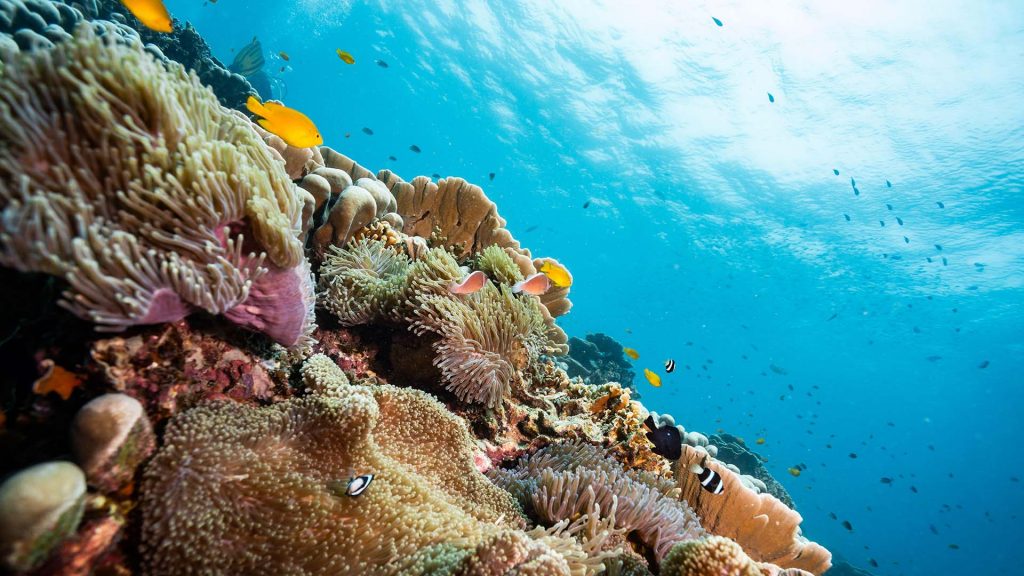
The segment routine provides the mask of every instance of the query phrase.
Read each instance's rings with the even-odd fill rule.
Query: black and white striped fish
[[[703,488],[713,494],[721,494],[724,490],[724,486],[722,478],[719,474],[710,468],[702,466],[701,464],[694,463],[689,468],[690,471],[696,474]],[[705,459],[704,464],[707,464]]]
[[[358,476],[353,476],[347,482],[341,481],[331,481],[327,483],[327,487],[330,492],[337,496],[343,496],[356,497],[362,494],[368,487],[374,478],[374,474],[365,474]]]
[[[676,365],[674,359],[670,359],[665,361],[665,369],[666,373],[672,373],[674,370]]]

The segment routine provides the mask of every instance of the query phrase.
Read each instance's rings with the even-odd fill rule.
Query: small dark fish
[[[893,210],[893,208],[891,204],[886,204],[888,210],[891,211]]]
[[[855,180],[852,176],[850,179],[851,187],[856,188],[856,185]]]
[[[849,215],[844,213],[843,215],[846,221],[849,222],[851,221],[851,219]]]
[[[948,548],[955,550],[957,550],[960,548],[959,545],[955,544],[956,543],[952,543],[948,545]]]
[[[768,94],[769,102],[774,104],[775,98],[770,92],[766,93]]]
[[[892,186],[890,181],[889,180],[885,180],[887,188],[891,188]]]
[[[388,68],[389,66],[387,62],[383,60],[379,59],[375,60],[375,62],[379,67],[384,68]]]
[[[918,488],[917,490],[916,486],[911,486],[910,489],[913,493],[918,493]]]
[[[838,316],[838,313],[834,313],[825,321],[830,321],[834,319]]]
[[[372,136],[374,134],[373,130],[367,127],[363,127],[362,130],[362,131],[364,134]]]
[[[830,512],[829,515],[831,519],[836,520],[837,520],[837,516],[834,512]]]
[[[983,369],[987,368],[990,364],[990,361],[986,360],[983,360],[978,366],[979,369]]]
[[[843,527],[852,532],[853,530],[852,524],[847,520],[844,520],[842,523]]]
[[[1019,477],[1015,476],[1011,476],[1010,478],[1011,482],[1019,483],[1020,481]]]
[[[721,476],[716,472],[710,468],[695,463],[690,466],[690,471],[696,474],[703,488],[709,492],[716,495],[721,494],[724,490],[724,485]]]
[[[492,181],[495,179],[496,174],[492,172],[490,173],[489,174],[489,180]]]
[[[714,22],[718,27],[722,27],[723,25],[722,21],[719,19],[715,17],[712,17],[712,18]]]
[[[436,179],[440,179],[442,177],[439,174],[435,173],[433,175],[432,173],[432,178]]]
[[[927,262],[929,262],[929,263],[933,262],[932,258],[930,257],[926,257]]]
[[[908,237],[906,236],[903,237],[903,238],[906,244],[909,244],[910,241]]]
[[[772,372],[781,375],[787,375],[788,371],[784,368],[771,363],[769,367]]]
[[[652,416],[649,415],[644,423],[649,430],[645,435],[648,440],[654,444],[652,451],[661,456],[673,461],[679,460],[681,453],[681,436],[678,428],[670,425],[656,426]]]
[[[884,484],[891,485],[893,482],[892,478],[886,477],[880,477],[880,482]]]
[[[915,325],[912,329],[915,334],[919,334],[922,332],[920,328],[916,326]]]
[[[885,223],[884,220],[879,220],[880,224],[881,227],[885,227]]]
[[[934,246],[938,251],[942,251],[943,249],[942,245],[938,244],[934,244]]]
[[[840,173],[838,169],[833,169],[833,171],[834,175],[838,176]]]
[[[948,261],[946,257],[942,257],[942,260],[943,266],[948,266]]]
[[[529,233],[537,229],[538,229],[539,226],[537,225],[533,225],[526,229],[525,232]]]
[[[591,201],[589,200],[585,202],[582,207],[585,209],[589,207],[591,203]]]
[[[904,225],[902,218],[898,217],[896,217],[896,219],[899,225],[902,226]]]
[[[670,359],[665,362],[665,369],[666,373],[671,373],[674,371],[676,364],[674,360]]]
[[[944,203],[940,201],[937,202],[937,204],[940,209],[944,209]]]
[[[858,188],[854,187],[853,190],[855,196],[859,196],[860,194],[860,192]]]
[[[421,150],[417,145],[413,144],[412,146],[411,144],[409,148],[412,152],[417,153],[421,153]]]
[[[397,159],[394,155],[388,157],[390,161],[397,161]]]
[[[930,530],[933,534],[938,535],[939,533],[936,527],[932,524],[930,524],[929,527]]]
[[[857,457],[858,457],[856,453],[851,452],[849,455],[849,458],[853,459],[857,459]]]
[[[877,561],[875,559],[871,558],[870,560],[869,558],[869,564],[873,567],[879,567],[879,565]]]

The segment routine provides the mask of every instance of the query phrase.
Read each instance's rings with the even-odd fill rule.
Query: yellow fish
[[[260,117],[257,122],[261,127],[283,139],[288,145],[301,148],[305,148],[322,145],[323,140],[314,123],[305,115],[276,102],[261,103],[253,96],[249,96],[246,104],[249,111]]]
[[[788,471],[791,475],[795,477],[799,477],[801,473],[801,469],[794,467],[792,467],[788,469]]]
[[[661,380],[659,375],[654,372],[650,370],[645,368],[644,373],[646,378],[652,386],[657,387],[661,387]]]
[[[336,52],[341,60],[348,64],[354,64],[355,60],[353,56],[349,53],[340,49],[337,49]]]
[[[279,51],[279,56],[285,61],[289,61],[290,59],[289,55],[286,52],[282,51],[280,53]]]
[[[635,349],[624,347],[623,352],[629,357],[634,360],[637,360],[639,357],[639,353]]]
[[[171,33],[173,29],[171,18],[166,8],[161,0],[121,0],[123,5],[144,25],[148,28],[158,32]]]
[[[566,288],[571,286],[573,281],[572,276],[566,268],[554,260],[545,260],[538,271],[547,275],[555,286],[561,288]]]
[[[761,445],[765,444],[766,440],[762,437],[763,438],[759,438],[756,440],[756,444]]]

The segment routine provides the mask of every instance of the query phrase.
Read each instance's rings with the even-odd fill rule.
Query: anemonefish
[[[481,271],[474,271],[466,276],[461,282],[452,282],[449,286],[449,292],[453,294],[462,295],[472,294],[483,288],[488,279],[485,273]]]
[[[651,385],[655,387],[661,387],[661,381],[660,376],[654,372],[646,368],[644,370],[644,374],[646,378]]]
[[[173,29],[171,18],[166,8],[161,0],[121,0],[123,5],[144,25],[148,28],[158,32],[171,33]]]
[[[639,353],[635,349],[624,347],[623,352],[629,357],[634,360],[637,360],[639,357]]]
[[[354,64],[355,60],[353,56],[349,53],[340,49],[337,49],[336,52],[340,59],[347,64]]]
[[[356,497],[362,494],[368,487],[374,478],[374,474],[364,474],[366,475],[355,476],[349,479],[348,482],[343,484],[342,481],[330,481],[327,485],[328,490],[337,496],[343,496]]]
[[[674,360],[670,359],[665,362],[665,369],[666,373],[671,373],[674,371],[676,364]]]
[[[701,464],[694,463],[690,465],[689,470],[693,473],[697,474],[698,479],[704,489],[713,494],[721,494],[724,490],[724,485],[721,476],[716,472],[710,468],[701,465],[706,464],[706,457]]]
[[[545,260],[538,271],[548,276],[552,282],[556,287],[563,288],[570,287],[573,281],[572,276],[567,269],[556,261],[552,260]]]
[[[512,288],[513,293],[524,293],[538,296],[547,292],[551,286],[551,280],[544,273],[536,273],[514,284]]]
[[[656,426],[653,416],[649,415],[643,424],[648,430],[645,435],[648,440],[655,446],[651,450],[661,456],[674,461],[679,459],[681,455],[681,434],[679,430],[676,426],[670,425]]]
[[[283,139],[288,145],[300,148],[307,148],[321,145],[323,140],[312,120],[303,114],[282,104],[270,101],[261,104],[254,96],[249,96],[246,104],[249,111],[260,117],[257,122],[261,127]]]

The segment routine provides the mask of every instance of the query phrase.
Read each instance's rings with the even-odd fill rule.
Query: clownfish
[[[690,465],[689,470],[697,475],[699,481],[704,489],[713,494],[721,494],[724,490],[724,485],[721,476],[713,470],[707,467],[701,465],[706,463],[706,456],[701,464],[694,463]]]
[[[474,271],[466,276],[461,282],[452,282],[449,286],[449,292],[453,294],[462,295],[472,294],[483,288],[488,279],[485,273],[481,271]]]
[[[368,487],[374,478],[374,474],[363,474],[365,475],[355,476],[349,479],[342,488],[342,481],[334,481],[328,482],[327,489],[338,496],[344,495],[351,497],[356,497],[362,494]]]
[[[121,0],[123,5],[144,25],[148,28],[152,30],[165,33],[169,33],[173,31],[172,21],[168,11],[161,0]]]
[[[254,96],[249,96],[246,105],[248,110],[259,117],[257,123],[269,132],[278,136],[289,145],[300,148],[307,148],[321,145],[323,140],[312,120],[303,114],[280,103],[269,101],[261,104]]]
[[[544,273],[536,273],[514,284],[512,288],[512,293],[524,293],[538,296],[547,292],[551,286],[551,280]]]
[[[653,416],[649,415],[643,423],[648,430],[645,435],[648,440],[655,446],[651,450],[664,458],[675,461],[679,459],[681,455],[681,434],[678,428],[673,425],[656,426]]]

